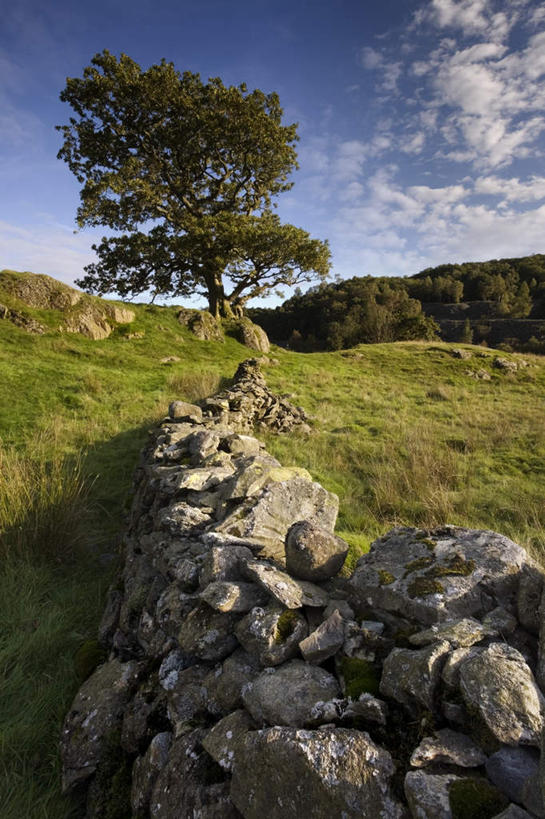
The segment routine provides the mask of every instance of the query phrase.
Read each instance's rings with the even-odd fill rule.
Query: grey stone
[[[488,634],[487,629],[483,627],[480,622],[472,618],[465,618],[457,620],[450,620],[435,624],[428,629],[409,636],[409,642],[416,646],[423,646],[441,640],[447,640],[453,648],[464,647],[468,647],[483,640]]]
[[[325,607],[329,599],[327,593],[317,586],[307,581],[296,580],[286,573],[276,568],[272,564],[257,560],[250,560],[245,564],[244,573],[250,579],[256,582],[284,606],[293,609],[304,606],[317,607]]]
[[[450,653],[443,667],[441,675],[443,681],[448,688],[454,689],[458,689],[460,680],[460,670],[461,666],[469,657],[473,657],[480,653],[483,649],[482,647],[477,647],[473,648],[460,648],[456,649]]]
[[[254,727],[252,721],[245,710],[237,710],[220,720],[206,735],[202,741],[203,747],[222,768],[228,772],[232,771],[236,750],[242,741],[246,733]]]
[[[460,688],[467,706],[477,710],[494,736],[501,742],[509,745],[526,744],[539,746],[543,727],[543,720],[541,709],[543,699],[532,674],[522,655],[512,647],[504,643],[493,643],[478,654],[465,660],[460,669]]]
[[[185,536],[197,529],[202,528],[211,522],[211,515],[194,506],[182,501],[177,501],[169,506],[161,509],[157,517],[157,526],[173,535]]]
[[[282,608],[277,604],[273,604],[265,608],[257,607],[251,610],[238,624],[235,630],[237,638],[243,647],[251,654],[255,655],[262,666],[276,666],[296,656],[299,652],[299,642],[309,633],[305,617],[299,611]]]
[[[109,734],[116,728],[120,728],[124,708],[137,684],[143,666],[135,662],[120,663],[116,658],[97,668],[93,675],[81,686],[64,721],[61,738],[62,782],[63,793],[67,792],[93,775],[96,771],[106,751]]]
[[[486,755],[467,735],[445,728],[435,732],[434,737],[425,737],[413,753],[409,763],[414,767],[423,767],[433,763],[443,763],[455,765],[462,767],[477,767],[483,765],[487,759]]]
[[[298,478],[311,482],[311,475],[302,467],[283,467],[277,461],[266,454],[262,454],[245,459],[243,463],[239,464],[236,472],[225,484],[222,488],[222,496],[227,500],[239,500],[259,495],[266,486]]]
[[[483,619],[482,623],[485,628],[489,632],[490,636],[500,636],[503,638],[513,633],[517,627],[517,619],[503,607],[497,607],[486,615]]]
[[[440,679],[441,671],[450,650],[450,643],[443,641],[419,650],[396,648],[392,650],[385,660],[380,683],[380,691],[383,695],[391,698],[413,710],[417,704],[431,711],[436,709],[436,692]]]
[[[177,732],[192,721],[203,717],[206,713],[208,700],[206,687],[204,681],[209,671],[209,667],[202,665],[193,665],[179,671],[174,682],[167,688],[167,709],[169,720]]]
[[[266,604],[270,597],[265,590],[253,583],[238,581],[216,581],[208,585],[200,594],[200,597],[213,608],[219,611],[225,612],[246,613],[255,607]]]
[[[216,611],[205,603],[201,603],[190,611],[182,623],[178,633],[178,640],[181,650],[206,661],[216,662],[225,658],[236,648],[238,642],[233,632],[239,617],[233,613],[225,613]]]
[[[323,581],[338,574],[344,563],[348,550],[348,544],[330,531],[315,525],[308,521],[304,520],[294,523],[288,530],[285,542],[286,566],[288,572],[301,579],[316,582]]]
[[[531,819],[531,815],[529,813],[519,806],[514,804],[510,804],[506,809],[499,814],[495,814],[497,815],[492,819]]]
[[[362,693],[356,701],[349,701],[342,717],[349,718],[358,717],[370,722],[385,726],[387,722],[388,708],[386,703],[378,698],[369,693]]]
[[[222,439],[222,443],[232,455],[236,456],[243,455],[249,455],[256,454],[263,449],[263,445],[256,437],[234,433],[233,433],[226,436]]]
[[[300,660],[292,660],[278,668],[268,668],[249,684],[243,692],[243,703],[257,724],[282,725],[302,727],[312,720],[312,709],[317,702],[333,699],[339,695],[340,691],[338,683],[334,676],[323,669],[315,666],[311,666]]]
[[[258,660],[239,647],[234,653],[215,669],[209,673],[205,679],[204,684],[208,694],[208,710],[219,715],[228,713],[243,706],[242,697],[242,690],[247,684],[257,677],[261,670]]]
[[[539,567],[532,565],[523,566],[520,577],[517,598],[517,615],[520,623],[527,631],[538,636],[540,628],[540,622],[539,611],[544,582],[544,576],[542,571]]]
[[[449,526],[429,531],[407,528],[396,528],[372,544],[370,551],[359,560],[355,571],[348,583],[351,605],[362,615],[381,609],[427,625],[446,620],[466,617],[491,610],[511,600],[517,589],[519,570],[529,560],[524,550],[504,536],[493,532]]]
[[[233,336],[242,344],[252,349],[265,354],[269,352],[270,348],[270,344],[266,332],[258,325],[254,323],[247,317],[243,317],[236,319],[230,320],[227,324],[228,333]]]
[[[244,546],[231,544],[229,545],[211,545],[204,559],[200,574],[200,587],[204,588],[214,581],[238,581],[243,580],[243,568],[253,557],[252,551]]]
[[[502,746],[500,750],[490,756],[486,763],[486,771],[488,778],[514,802],[523,803],[523,788],[526,778],[539,771],[539,753],[530,748]]]
[[[299,645],[303,658],[308,662],[313,663],[320,663],[337,653],[342,646],[344,641],[344,621],[338,611],[336,611],[307,637],[300,642]]]
[[[202,423],[202,411],[200,407],[183,401],[178,400],[172,402],[169,406],[169,414],[170,418],[176,421],[185,421],[187,420],[196,423]]]
[[[348,621],[353,620],[355,615],[353,610],[347,601],[343,599],[331,598],[323,613],[324,619],[327,619],[336,609],[344,619]],[[381,624],[383,629],[385,627]]]
[[[232,800],[246,819],[263,819],[264,815],[272,819],[332,819],[336,817],[383,817],[387,819],[401,819],[405,814],[403,807],[396,800],[390,787],[390,780],[394,772],[394,766],[388,752],[376,745],[365,732],[343,729],[324,728],[314,731],[274,727],[269,729],[247,733],[241,748],[237,753],[231,789]]]
[[[284,543],[288,529],[295,522],[303,517],[324,528],[333,531],[338,511],[338,498],[316,483],[298,477],[268,485],[254,498],[250,498],[216,527],[217,531],[239,537],[248,538],[261,545],[263,556],[283,560],[285,552]]]
[[[106,604],[100,623],[98,631],[98,640],[104,646],[110,646],[113,635],[117,629],[123,598],[122,593],[116,589],[109,589]]]
[[[240,819],[240,815],[231,802],[229,795],[229,786],[227,782],[218,780],[216,769],[217,765],[203,748],[201,744],[206,734],[206,729],[197,729],[174,740],[171,745],[168,762],[159,773],[150,801],[149,816],[153,819],[172,819],[172,817],[194,817],[200,819]]]
[[[545,816],[545,810],[543,797],[541,792],[539,771],[537,771],[528,776],[523,785],[522,792],[522,802],[524,806],[533,815],[543,819]]]
[[[131,796],[131,805],[133,814],[138,816],[147,811],[152,791],[158,775],[167,763],[169,751],[173,735],[169,732],[163,732],[156,735],[151,741],[146,753],[135,760],[132,771]]]
[[[412,816],[416,819],[452,819],[452,812],[449,799],[449,788],[452,783],[462,780],[454,774],[431,774],[420,771],[409,771],[406,775],[404,782],[404,790]]]
[[[181,468],[178,475],[173,482],[176,490],[190,490],[194,492],[204,492],[215,488],[233,473],[234,468],[230,465],[216,467],[212,466],[189,468]]]

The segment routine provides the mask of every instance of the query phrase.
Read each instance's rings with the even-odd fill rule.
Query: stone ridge
[[[299,469],[281,466],[255,437],[241,433],[251,418],[265,424],[270,393],[254,362],[244,362],[232,389],[196,406],[173,401],[168,418],[154,431],[135,477],[136,489],[124,546],[124,566],[109,593],[98,636],[108,658],[83,683],[64,722],[61,743],[64,792],[77,792],[85,802],[87,819],[123,817],[174,819],[304,819],[499,816],[544,816],[539,775],[545,680],[545,629],[535,608],[543,592],[543,574],[520,547],[499,534],[447,526],[429,531],[399,527],[375,542],[349,579],[336,575],[348,546],[333,534],[338,500]],[[298,552],[286,570],[285,544]]]

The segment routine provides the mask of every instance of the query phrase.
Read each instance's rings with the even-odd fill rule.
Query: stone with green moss
[[[390,572],[389,572],[384,569],[378,569],[377,571],[379,579],[380,586],[389,585],[394,583],[396,579],[394,575]]]
[[[449,801],[453,819],[491,819],[506,808],[509,803],[507,797],[488,781],[482,778],[467,778],[455,779],[448,788]]]
[[[276,666],[296,656],[299,652],[299,643],[308,635],[308,627],[306,619],[300,611],[292,609],[285,609],[275,603],[263,608],[255,606],[237,625],[235,631],[236,636],[241,645],[251,654],[255,655],[263,666]]]
[[[444,590],[444,586],[438,581],[432,578],[424,576],[418,576],[413,578],[407,587],[407,593],[411,598],[424,597],[430,595],[441,594]]]
[[[341,674],[344,681],[344,687],[346,695],[351,699],[356,700],[365,692],[376,696],[379,692],[379,687],[380,679],[374,664],[368,660],[355,657],[343,657],[340,662],[341,668]]]
[[[74,656],[74,668],[79,679],[82,683],[94,672],[97,667],[107,659],[107,653],[105,649],[98,640],[86,640],[78,649]]]

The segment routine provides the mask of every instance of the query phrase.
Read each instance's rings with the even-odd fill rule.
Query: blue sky
[[[164,57],[178,68],[278,93],[288,122],[299,122],[299,170],[293,174],[294,188],[277,200],[281,218],[331,241],[334,275],[407,275],[434,264],[545,253],[545,5],[533,0],[380,0],[200,0],[113,0],[90,3],[0,0],[0,267],[46,273],[71,284],[94,257],[91,247],[103,231],[74,231],[79,187],[66,165],[55,158],[61,141],[53,125],[67,122],[71,110],[57,98],[67,76],[79,76],[96,51],[125,52],[145,68]]]

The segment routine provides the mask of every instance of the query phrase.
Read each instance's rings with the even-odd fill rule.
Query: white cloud
[[[68,284],[73,285],[75,279],[82,275],[84,266],[97,259],[90,246],[97,237],[89,232],[75,234],[69,228],[51,223],[27,228],[4,221],[0,221],[0,257],[3,267],[20,271],[28,271],[38,273],[45,273]]]
[[[545,198],[545,177],[532,176],[528,181],[522,181],[518,178],[503,178],[496,176],[480,177],[475,180],[474,189],[475,194],[498,196],[502,198],[502,204],[521,202],[525,202],[538,201]]]

